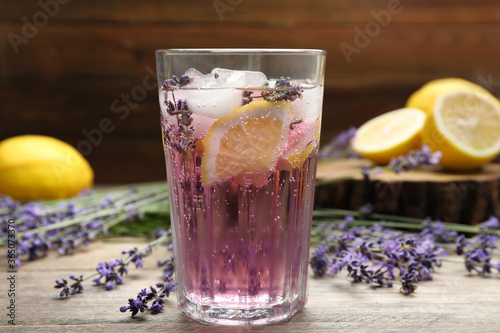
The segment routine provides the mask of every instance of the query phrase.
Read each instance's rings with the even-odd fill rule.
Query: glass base
[[[219,325],[241,326],[250,325],[267,325],[288,320],[299,311],[305,307],[306,299],[301,300],[298,298],[293,302],[284,302],[276,305],[251,309],[245,308],[228,308],[197,304],[186,298],[179,300],[179,309],[187,316],[194,320],[204,324]]]

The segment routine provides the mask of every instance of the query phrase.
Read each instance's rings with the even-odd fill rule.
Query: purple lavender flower
[[[190,79],[187,75],[182,75],[179,79],[177,76],[173,75],[171,79],[169,79],[165,80],[162,86],[162,90],[168,90],[166,91],[173,90],[175,86],[176,87],[182,87],[190,83]]]
[[[134,263],[136,268],[142,268],[144,262],[143,257],[146,256],[152,252],[152,248],[148,247],[145,252],[143,252],[139,251],[137,247],[132,248],[134,249],[128,250],[124,250],[123,249],[122,254],[128,254],[128,258],[132,257],[131,262],[133,262]]]
[[[122,259],[118,260],[113,260],[106,262],[100,262],[96,268],[96,270],[100,275],[92,280],[96,285],[102,285],[101,279],[105,278],[104,279],[104,285],[106,290],[111,290],[115,289],[117,285],[123,284],[123,275],[128,272],[126,265],[128,265]]]
[[[68,281],[64,278],[60,280],[56,280],[56,284],[54,287],[58,289],[61,289],[62,287],[62,291],[60,293],[60,297],[64,297],[64,296],[68,297],[70,293],[70,288],[68,285]]]
[[[251,91],[244,91],[243,94],[243,105],[245,105],[251,102],[252,100],[252,96],[253,92]]]
[[[130,298],[128,301],[128,306],[124,306],[120,307],[120,311],[123,312],[127,312],[125,311],[130,310],[132,313],[132,317],[136,315],[140,312],[142,313],[144,312],[146,308],[148,308],[146,300],[138,296],[136,299]]]
[[[403,275],[401,279],[401,285],[402,283],[401,291],[406,295],[410,295],[408,294],[414,293],[418,286],[418,272],[414,269],[410,269],[412,270],[409,270]]]
[[[360,157],[354,151],[351,146],[351,141],[354,137],[356,133],[357,129],[355,127],[351,127],[347,130],[342,132],[335,137],[332,138],[330,142],[322,147],[318,155],[320,159],[325,159],[329,158],[334,159],[345,158],[349,158]]]
[[[324,243],[313,252],[310,263],[314,273],[318,276],[323,276],[322,271],[335,276],[345,267],[350,278],[355,282],[369,283],[379,287],[392,287],[395,279],[400,276],[402,285],[401,292],[408,294],[414,292],[420,280],[431,280],[435,268],[441,265],[442,257],[447,254],[442,248],[435,245],[431,231],[436,232],[440,230],[440,225],[433,226],[429,225],[427,231],[421,234],[409,236],[383,228],[380,224],[369,227],[362,226],[358,227],[351,226],[344,230],[328,226],[322,228]],[[492,239],[488,239],[486,243],[491,244]],[[337,226],[338,222],[331,225]]]
[[[360,209],[360,213],[364,216],[365,216],[369,215],[373,213],[373,208],[374,208],[372,204],[370,203],[365,203]]]
[[[289,77],[282,77],[276,80],[274,86],[272,90],[265,90],[261,92],[260,96],[253,96],[253,91],[245,91],[243,94],[243,105],[250,103],[253,99],[258,98],[262,98],[267,101],[274,102],[292,102],[298,98],[302,98],[303,88],[299,83],[292,83]],[[269,87],[269,82],[265,84]]]
[[[424,220],[425,225],[423,229],[419,234],[420,237],[429,237],[436,242],[441,243],[453,243],[457,239],[458,235],[457,231],[450,230],[446,230],[445,224],[439,221],[432,222],[428,219]]]
[[[497,247],[496,244],[499,236],[487,234],[480,234],[469,240],[465,239],[465,237],[461,236],[457,239],[456,253],[459,255],[464,255],[466,269],[470,272],[475,272],[479,275],[491,274],[492,268],[499,270],[500,264],[495,264],[491,263],[492,255],[492,251]]]
[[[315,249],[311,258],[310,261],[311,268],[313,269],[314,275],[320,277],[324,276],[327,270],[327,265],[328,260],[327,257],[327,247],[323,245],[321,245]]]
[[[419,167],[425,166],[429,166],[438,165],[440,160],[443,154],[439,151],[432,153],[428,145],[424,145],[418,150],[413,150],[409,152],[406,156],[402,156],[396,157],[391,159],[389,166],[397,173],[415,169]]]
[[[158,265],[159,267],[163,267],[163,276],[165,281],[170,281],[170,280],[173,276],[175,269],[174,258],[172,255],[170,258],[164,261],[158,261]]]
[[[165,299],[170,296],[170,292],[175,291],[175,284],[170,283],[157,283],[156,287],[150,286],[150,290],[148,293],[147,289],[143,289],[138,293],[136,298],[130,298],[128,301],[128,306],[124,306],[120,307],[120,312],[132,311],[132,317],[136,315],[140,312],[144,312],[148,307],[148,303],[152,302],[150,309],[152,313],[156,313],[160,312],[163,308],[166,301]]]
[[[498,218],[494,216],[490,216],[489,219],[479,224],[479,225],[482,230],[491,230],[500,229],[500,222]]]
[[[73,295],[77,293],[81,293],[84,289],[84,288],[82,285],[83,280],[84,282],[83,275],[80,275],[80,277],[76,277],[75,275],[70,275],[70,278],[75,281],[70,287],[70,294]]]
[[[66,279],[56,280],[55,288],[59,289],[63,288],[60,294],[60,297],[68,297],[69,295],[73,295],[77,293],[81,293],[82,292],[84,288],[81,284],[83,281],[83,276],[77,277],[73,275],[70,275],[70,278],[75,281],[71,286],[68,285],[68,281]]]

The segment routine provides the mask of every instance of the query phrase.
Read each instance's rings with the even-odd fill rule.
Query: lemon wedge
[[[278,161],[277,168],[279,170],[291,171],[295,168],[301,168],[306,159],[310,156],[314,149],[318,147],[320,136],[320,120],[318,120],[310,125],[303,122],[293,125],[293,127],[290,131],[286,142],[283,148],[283,152]]]

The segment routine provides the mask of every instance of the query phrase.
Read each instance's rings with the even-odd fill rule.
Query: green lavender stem
[[[107,226],[110,227],[124,221],[127,217],[126,211],[137,209],[140,212],[159,211],[159,203],[163,203],[168,202],[168,191],[163,191],[155,194],[151,197],[147,197],[144,199],[140,199],[130,204],[126,204],[127,200],[123,200],[116,203],[125,205],[115,208],[109,208],[87,214],[80,215],[68,219],[64,219],[59,223],[43,226],[29,231],[31,232],[35,231],[40,234],[44,234],[51,230],[65,228],[85,223],[97,218],[105,217],[117,214],[116,218],[112,219],[112,223]],[[17,235],[18,239],[22,238],[25,232],[19,232]],[[5,241],[7,237],[1,237],[0,242]]]
[[[354,223],[359,226],[364,225],[370,226],[376,223],[383,226],[394,228],[421,230],[425,227],[425,221],[421,219],[408,217],[373,213],[367,216],[359,212],[355,211],[336,209],[321,209],[313,211],[313,217],[330,218],[336,218],[350,216],[357,218],[362,217],[368,217],[373,220],[356,220]],[[469,233],[473,234],[484,233],[495,234],[500,236],[500,230],[484,230],[477,226],[466,225],[448,222],[445,222],[443,227],[447,230],[451,230],[464,233]],[[323,222],[325,221],[315,221],[315,223]]]

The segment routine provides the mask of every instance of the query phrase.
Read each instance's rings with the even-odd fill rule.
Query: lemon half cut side
[[[358,129],[352,142],[352,146],[355,151],[364,157],[382,165],[388,164],[393,157],[405,155],[410,151],[418,148],[420,144],[419,135],[425,123],[426,113],[418,109],[410,108],[402,108],[382,114],[370,120],[364,124]]]
[[[434,151],[442,151],[442,156],[440,164],[447,169],[454,170],[470,170],[480,167],[495,158],[500,152],[500,103],[496,98],[463,91],[446,93],[439,97],[432,113],[427,120],[422,135],[423,143],[428,145]]]

